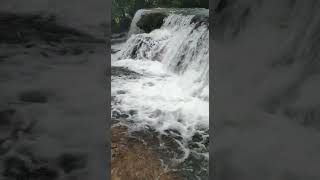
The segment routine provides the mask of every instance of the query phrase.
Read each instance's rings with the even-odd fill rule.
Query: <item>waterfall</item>
[[[148,34],[144,33],[140,34],[132,34],[119,56],[118,59],[125,59],[152,60],[161,62],[165,67],[167,69],[184,77],[187,77],[186,81],[192,80],[193,87],[197,86],[192,93],[194,95],[208,100],[209,95],[208,91],[209,75],[209,33],[208,24],[201,22],[195,22],[196,15],[191,15],[171,14],[164,21],[164,23],[160,29],[157,29]],[[133,22],[137,22],[137,20],[141,15],[143,11],[139,10]],[[131,32],[136,31],[136,26],[132,25]]]
[[[180,138],[173,138],[181,149],[183,153],[176,156],[178,161],[183,162],[188,158],[193,157],[198,157],[191,164],[205,164],[201,167],[207,167],[209,158],[209,133],[209,37],[208,10],[203,9],[183,10],[177,10],[171,9],[166,11],[166,16],[161,27],[153,30],[149,33],[145,33],[136,25],[143,15],[154,12],[154,10],[139,10],[133,19],[126,43],[119,45],[113,45],[121,50],[112,55],[112,66],[115,72],[112,77],[112,108],[113,118],[118,120],[120,124],[125,124],[135,130],[139,130],[150,127],[163,134]],[[207,168],[202,168],[198,171],[207,171]],[[199,138],[196,142],[192,139]],[[161,10],[156,9],[157,13]]]

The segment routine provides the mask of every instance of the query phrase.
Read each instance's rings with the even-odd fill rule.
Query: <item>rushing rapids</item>
[[[144,33],[141,29],[137,30],[136,24],[143,15],[146,10],[137,12],[132,24],[128,39],[125,43],[114,45],[113,48],[118,48],[120,51],[112,55],[112,68],[114,69],[112,79],[112,110],[113,118],[116,119],[116,124],[127,125],[133,130],[142,130],[147,127],[155,130],[159,133],[173,137],[181,152],[175,155],[176,162],[197,161],[198,170],[193,166],[192,168],[200,172],[194,173],[195,177],[203,179],[207,176],[207,169],[209,157],[208,147],[209,143],[209,39],[208,10],[202,9],[197,9],[190,13],[186,13],[187,10],[179,11],[170,10],[166,12],[166,16],[161,27],[153,30],[149,33]],[[187,169],[188,165],[183,167]]]

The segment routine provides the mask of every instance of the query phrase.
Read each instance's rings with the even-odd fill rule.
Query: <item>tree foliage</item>
[[[209,4],[209,0],[112,0],[112,32],[120,32],[128,30],[129,27],[132,19],[136,11],[140,9],[147,8],[165,7],[176,8],[208,8]]]

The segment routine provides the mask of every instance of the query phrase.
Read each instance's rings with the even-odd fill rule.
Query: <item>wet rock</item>
[[[47,103],[48,101],[48,94],[45,92],[38,90],[32,90],[23,92],[19,95],[19,100],[24,102],[39,103]]]
[[[192,149],[196,149],[201,147],[196,143],[190,143],[189,145],[188,143],[188,148]]]
[[[209,137],[206,137],[203,142],[203,143],[207,149],[208,147],[209,149],[209,142],[210,144]]]
[[[119,180],[125,180],[130,179],[134,180],[138,179],[145,180],[153,179],[166,180],[180,180],[181,178],[177,176],[169,174],[166,169],[162,166],[160,161],[159,154],[141,141],[136,138],[135,139],[129,138],[128,129],[124,127],[113,127],[112,130],[112,145],[111,152],[112,150],[111,175],[112,179]]]
[[[196,15],[192,18],[191,23],[191,24],[193,23],[201,25],[202,24],[204,24],[208,26],[209,24],[209,17],[206,15]]]
[[[121,58],[143,59],[148,58],[146,59],[151,58],[148,54],[147,52],[151,51],[152,49],[158,45],[158,42],[156,41],[151,37],[145,36],[143,34],[139,34],[135,36],[135,38],[130,39],[128,43],[133,45],[122,52]]]
[[[177,139],[168,135],[161,135],[161,142],[163,143],[165,148],[164,149],[162,152],[163,153],[162,157],[169,158],[176,158],[178,159],[183,157],[184,156],[184,152],[180,145],[177,141]]]
[[[169,129],[164,131],[171,137],[177,140],[181,141],[183,139],[180,132],[177,130],[173,129]]]
[[[127,114],[116,111],[112,111],[112,117],[120,119],[124,118],[128,118],[130,116],[128,115]]]
[[[75,154],[68,153],[64,154],[59,157],[58,158],[58,163],[59,167],[60,167],[65,171],[63,172],[69,173],[73,171],[74,170],[84,168],[86,167],[86,158],[85,156],[80,154]]]
[[[117,94],[126,94],[127,92],[123,90],[119,90],[118,92],[117,90]]]
[[[130,70],[128,68],[120,67],[111,67],[111,75],[114,76],[122,77],[124,76],[128,76],[132,78],[137,78],[142,75],[140,75],[140,74]]]
[[[115,49],[111,49],[111,53],[113,54],[119,52],[120,50]]]
[[[150,12],[152,13],[143,14],[137,23],[137,26],[141,29],[148,33],[155,29],[159,29],[162,25],[164,22],[164,18],[168,16],[167,15],[165,12]]]
[[[199,133],[195,133],[192,137],[192,141],[195,142],[199,142],[203,141],[203,138],[201,134]]]
[[[129,113],[132,117],[134,115],[137,114],[137,110],[130,110]]]

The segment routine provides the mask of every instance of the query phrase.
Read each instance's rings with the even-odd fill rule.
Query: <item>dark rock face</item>
[[[161,27],[164,21],[164,18],[167,17],[167,14],[163,12],[150,12],[152,13],[144,14],[143,14],[137,23],[137,26],[141,29],[145,31],[147,33],[151,32],[152,30],[157,29]]]
[[[209,25],[209,17],[205,15],[195,15],[192,20],[191,23],[194,23],[198,25],[199,26],[203,24],[207,25],[208,27]]]
[[[142,75],[140,74],[135,72],[123,67],[112,67],[111,70],[111,74],[112,76],[121,77],[128,77],[134,79],[139,77],[140,76]]]

